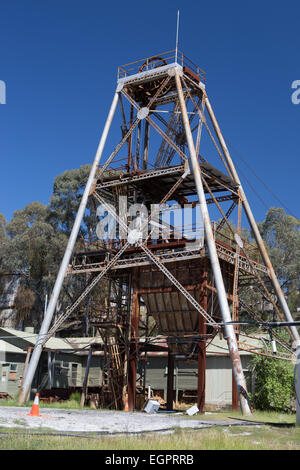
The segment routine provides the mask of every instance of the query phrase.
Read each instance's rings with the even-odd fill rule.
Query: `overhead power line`
[[[278,202],[279,202],[282,207],[286,209],[287,212],[291,215],[297,219],[299,218],[285,205],[265,182],[258,176],[254,170],[247,161],[235,147],[227,140],[228,145],[229,145],[236,155],[248,168],[257,179],[274,198]],[[255,190],[246,177],[243,172],[242,172],[249,185],[252,189],[257,195],[263,204],[266,205],[265,203]],[[238,171],[241,171],[240,167]]]

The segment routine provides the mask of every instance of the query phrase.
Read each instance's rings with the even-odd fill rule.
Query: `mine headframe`
[[[161,333],[169,338],[168,345],[170,353],[203,354],[203,343],[200,339],[220,331],[220,319],[232,362],[234,380],[241,407],[245,414],[250,413],[246,385],[240,358],[236,330],[232,323],[237,317],[239,304],[238,289],[240,281],[253,280],[274,305],[279,315],[288,321],[293,321],[225,141],[217,121],[206,90],[205,73],[182,54],[177,51],[158,55],[118,68],[117,87],[66,250],[57,278],[37,343],[30,362],[20,395],[20,403],[26,399],[44,342],[67,320],[94,288],[112,275],[118,277],[121,272],[127,273],[132,283],[127,295],[131,298],[130,316],[126,335],[129,339],[128,372],[128,395],[133,407],[134,398],[136,363],[139,345],[138,326],[140,298],[154,318]],[[93,239],[83,240],[79,251],[74,256],[74,248],[89,196],[109,215],[113,235],[99,236],[104,230],[102,225]],[[50,326],[65,275],[89,273],[89,282],[60,317]],[[101,166],[100,160],[118,104],[121,118],[121,139]],[[169,211],[171,203],[180,209],[199,210],[200,223],[191,219],[189,234],[185,222],[166,220],[161,214]],[[242,239],[241,224],[243,209],[254,236],[255,246]],[[198,335],[195,340],[180,346],[170,338],[180,338]],[[222,218],[213,224],[208,207],[216,209]],[[266,278],[270,281],[278,299],[275,303],[266,285]],[[289,330],[294,341],[299,341],[298,331],[292,325]],[[232,213],[237,213],[237,224],[231,224]],[[139,212],[131,212],[131,207],[139,204]],[[210,308],[214,297],[214,308]]]

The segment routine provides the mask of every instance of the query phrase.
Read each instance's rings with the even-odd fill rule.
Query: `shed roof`
[[[9,353],[20,354],[25,355],[26,353],[24,350],[13,344],[11,344],[8,342],[4,340],[0,339],[0,352],[3,353]],[[0,359],[1,361],[1,357],[0,355]]]
[[[2,337],[2,343],[0,343],[0,351],[3,350],[7,351],[8,344],[13,348],[16,348],[20,352],[24,352],[29,347],[34,347],[36,343],[38,336],[37,334],[26,331],[22,331],[10,328],[0,328],[0,337]],[[65,351],[77,353],[87,353],[89,348],[90,344],[95,343],[101,344],[102,342],[101,338],[97,337],[87,338],[67,338],[51,337],[45,344],[45,349],[53,351]]]
[[[24,353],[28,347],[34,347],[37,341],[38,335],[30,332],[17,330],[10,328],[0,328],[0,351],[19,353]],[[45,344],[45,350],[73,352],[76,354],[88,354],[90,344],[103,344],[102,338],[98,337],[57,338],[52,336]],[[260,338],[264,336],[260,334],[251,338],[240,336],[240,355],[251,355],[251,350],[256,351],[264,349],[264,346]],[[228,355],[228,349],[226,340],[216,335],[211,342],[208,341],[206,352],[208,356],[215,355]],[[147,353],[150,356],[162,356],[167,355],[168,344],[166,338],[162,336],[158,336],[151,341],[152,350]],[[93,354],[102,354],[102,351],[94,351]],[[248,350],[243,350],[244,346]]]
[[[264,345],[260,339],[265,335],[258,334],[251,338],[240,336],[239,344],[240,346],[239,354],[243,356],[251,355],[253,353],[250,351],[256,352],[264,350]],[[217,334],[210,343],[208,339],[206,352],[207,356],[219,355],[223,355],[228,356],[229,354],[227,342],[224,338],[220,338]],[[167,351],[168,347],[166,337],[160,336],[152,339],[151,343],[153,350],[147,353],[148,356],[163,356],[168,354]],[[157,349],[156,351],[153,349]]]

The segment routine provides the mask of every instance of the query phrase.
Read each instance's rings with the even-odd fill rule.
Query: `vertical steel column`
[[[32,347],[28,347],[27,349],[25,362],[24,364],[23,373],[21,379],[21,384],[20,382],[21,388],[24,381],[24,379],[28,365],[30,358],[31,353],[33,349]]]
[[[150,127],[149,123],[146,119],[144,126],[144,133],[143,152],[143,168],[144,170],[147,169],[148,163],[149,142],[149,139]]]
[[[89,349],[88,357],[87,360],[85,373],[82,390],[80,406],[83,408],[87,397],[88,387],[88,382],[89,372],[92,355],[93,350],[93,346],[91,345]]]
[[[178,70],[176,67],[175,74],[176,84],[186,136],[193,173],[197,191],[198,198],[204,226],[206,240],[211,264],[214,276],[222,318],[224,323],[231,322],[231,316],[219,262],[215,244],[204,191],[201,178],[200,167],[196,154],[192,134],[189,123],[181,82]],[[241,407],[243,414],[251,414],[247,396],[246,385],[237,344],[235,333],[232,325],[225,325],[225,335],[227,340],[229,352],[231,357],[235,379],[237,384]]]
[[[53,378],[52,373],[52,364],[51,351],[48,351],[48,387],[51,391],[52,387]]]
[[[197,406],[200,413],[205,413],[205,396],[206,374],[206,344],[205,340],[206,330],[206,323],[204,317],[199,313],[199,324],[198,329],[199,335],[203,335],[203,341],[199,342],[198,363],[198,370],[197,393]],[[207,279],[208,275],[207,270],[206,266],[203,274],[203,279],[201,287],[201,305],[207,312]],[[206,260],[204,264],[206,265]]]
[[[148,357],[147,350],[146,352],[145,350],[143,360],[144,358],[143,365],[143,391],[145,398],[146,396],[146,387],[147,369],[147,361]],[[146,313],[145,330],[144,334],[146,338],[145,344],[147,344],[149,332],[149,315],[147,311]]]
[[[130,324],[130,328],[131,334],[129,350],[128,371],[128,411],[135,411],[136,397],[136,380],[137,358],[138,339],[139,321],[139,296],[138,292],[139,282],[139,270],[135,269],[133,276],[133,281],[132,286],[133,290],[132,295],[132,310]]]
[[[234,374],[232,371],[232,410],[234,411],[238,411],[239,409],[239,399],[237,391],[237,386],[235,380]],[[236,306],[234,314],[232,318],[233,321],[239,321],[238,308]],[[237,341],[239,341],[239,327],[237,324],[234,328],[235,330]],[[236,300],[238,305],[238,294]]]
[[[237,386],[235,380],[235,378],[233,372],[232,373],[232,411],[239,411],[239,399],[237,391]]]
[[[40,331],[24,380],[19,397],[19,403],[22,404],[27,400],[33,378],[36,371],[42,350],[42,344],[44,339],[48,332],[56,306],[69,262],[72,255],[88,199],[90,191],[92,187],[100,160],[112,121],[118,101],[119,92],[117,87],[111,106],[104,128],[89,176],[80,204],[72,230],[56,280],[47,309]]]
[[[131,306],[132,276],[131,272],[128,276],[127,293],[127,304],[126,302],[127,308],[126,317],[124,323],[124,345],[123,368],[123,385],[122,392],[123,410],[128,412],[128,369],[129,347],[129,332],[128,325],[130,325],[130,316],[131,318],[130,311]]]
[[[173,410],[174,390],[174,358],[170,350],[169,349],[168,356],[168,363],[167,384],[167,410]]]
[[[232,316],[232,321],[239,321],[239,293],[238,289],[239,269],[239,264],[240,246],[236,243],[236,259],[234,267],[233,286]],[[239,402],[235,380],[233,372],[232,374],[232,411],[239,411]],[[238,207],[237,234],[240,235],[241,228],[241,224],[242,208],[241,198],[239,196]],[[234,328],[236,333],[237,341],[239,341],[239,327],[237,324]]]
[[[208,98],[206,96],[206,107],[220,144],[225,158],[231,173],[235,182],[239,185],[239,189],[245,212],[254,235],[256,241],[265,264],[269,271],[271,280],[284,314],[287,321],[292,322],[293,319],[283,293],[272,265],[271,261],[267,252],[262,238],[253,215],[234,165],[219,126]],[[291,325],[290,329],[295,339],[296,343],[300,343],[299,335],[296,327]]]
[[[128,160],[127,158],[128,172],[131,168],[133,170],[137,169],[135,167],[133,168],[131,156],[132,156],[132,135],[131,133],[128,139]],[[130,123],[129,128],[133,127],[132,126],[133,120],[133,115],[134,109],[132,104],[131,106],[130,119]]]
[[[234,411],[238,411],[239,409],[239,399],[237,391],[237,386],[235,380],[234,374],[232,371],[232,410]],[[232,318],[233,321],[237,321],[239,320],[238,309],[236,306],[235,310],[234,315]],[[237,325],[234,327],[237,340],[238,342],[239,340],[239,326]],[[238,294],[236,300],[238,304]]]

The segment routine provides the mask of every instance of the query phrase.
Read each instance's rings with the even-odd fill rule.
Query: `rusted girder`
[[[198,162],[188,118],[180,77],[178,72],[175,68],[175,77],[177,89],[181,107],[182,117],[185,129],[189,151],[191,164],[195,180],[204,227],[207,244],[212,268],[218,293],[218,298],[223,320],[225,322],[231,321],[231,316],[226,296],[224,284],[220,267],[212,230],[201,177],[200,166]],[[246,383],[244,376],[238,349],[235,333],[232,326],[226,326],[225,333],[232,362],[235,379],[237,385],[241,408],[244,414],[251,414],[247,392]]]

